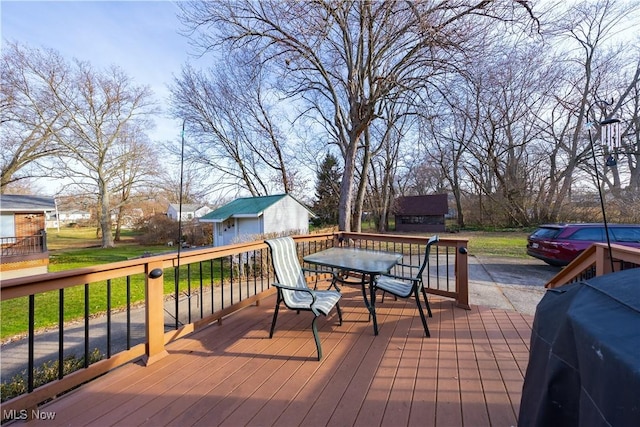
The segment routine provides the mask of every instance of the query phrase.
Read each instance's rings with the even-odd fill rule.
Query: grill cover
[[[606,275],[548,290],[536,309],[531,339],[530,356],[523,387],[518,426],[640,426],[640,267]]]

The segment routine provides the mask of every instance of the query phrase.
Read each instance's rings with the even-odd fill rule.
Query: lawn
[[[462,232],[449,235],[444,233],[441,237],[445,238],[449,236],[457,238],[469,239],[468,249],[470,255],[497,256],[524,258],[529,257],[526,253],[527,236],[531,233],[524,231],[482,231],[466,232]]]

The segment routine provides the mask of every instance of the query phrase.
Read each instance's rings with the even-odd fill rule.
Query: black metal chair
[[[375,291],[380,290],[400,298],[409,298],[412,294],[415,298],[417,307],[422,321],[426,336],[429,337],[430,335],[423,309],[418,295],[423,294],[429,317],[432,317],[432,313],[424,286],[422,277],[425,269],[428,265],[431,246],[435,244],[440,240],[437,235],[431,237],[427,242],[423,262],[419,265],[397,264],[397,267],[402,267],[411,269],[416,273],[409,276],[405,276],[390,274],[379,275],[376,279],[374,285],[374,295],[371,297],[375,299]]]
[[[318,361],[322,356],[322,350],[317,328],[316,321],[319,315],[328,315],[332,308],[336,307],[339,319],[339,324],[342,325],[342,315],[339,304],[341,293],[337,290],[318,290],[309,288],[299,261],[295,242],[290,236],[275,239],[265,240],[271,251],[272,262],[278,283],[273,283],[277,288],[277,300],[269,336],[271,339],[274,332],[281,301],[287,308],[298,311],[311,311],[314,315],[312,323],[312,330],[317,349]],[[322,274],[328,271],[321,271]]]

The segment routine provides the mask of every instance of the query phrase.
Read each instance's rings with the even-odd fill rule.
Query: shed
[[[436,194],[434,195],[428,195],[400,197],[395,200],[392,208],[392,212],[395,218],[395,227],[396,231],[412,232],[443,232],[446,230],[445,221],[445,216],[448,212],[448,194]]]
[[[200,218],[200,222],[213,222],[214,246],[221,246],[231,244],[257,236],[268,234],[280,234],[288,232],[295,232],[304,234],[308,233],[309,221],[309,216],[314,214],[306,206],[288,194],[281,194],[268,196],[239,198],[215,210]]]
[[[1,251],[0,272],[3,279],[47,272],[49,261],[46,238],[46,217],[55,212],[56,208],[55,200],[50,197],[2,194],[0,198],[0,243]]]

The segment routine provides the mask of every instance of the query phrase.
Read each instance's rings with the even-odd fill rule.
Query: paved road
[[[545,291],[544,284],[561,269],[549,266],[533,258],[527,259],[473,256],[469,256],[469,300],[471,304],[516,311],[533,316],[537,305]],[[27,353],[26,339],[2,345],[0,352],[1,365],[0,378],[4,382],[26,367]],[[36,365],[40,365],[46,360],[57,357],[57,331],[36,335],[37,356]],[[84,325],[79,323],[75,325],[69,325],[66,335],[65,354],[82,354],[83,350]],[[105,322],[99,318],[95,318],[90,321],[92,330],[90,348],[105,348],[106,336]],[[133,330],[132,345],[144,341],[144,310],[134,310],[132,317]],[[112,326],[114,330],[121,330],[120,334],[113,330],[114,336],[124,336],[126,328],[126,313],[118,313],[113,315]],[[124,349],[123,339],[114,339],[112,354]],[[167,313],[165,317],[166,327],[171,328],[175,320]],[[174,302],[169,302],[167,311],[171,313]],[[188,311],[181,309],[181,313]]]

